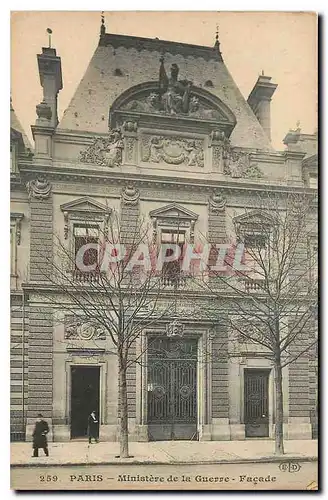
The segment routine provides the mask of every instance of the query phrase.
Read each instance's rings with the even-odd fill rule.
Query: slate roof
[[[10,128],[13,129],[21,134],[22,138],[25,148],[31,150],[29,151],[33,151],[33,147],[26,134],[16,114],[12,105],[12,103],[10,100]]]
[[[106,133],[108,129],[108,118],[110,106],[118,96],[132,86],[148,81],[158,81],[161,54],[164,54],[166,71],[169,75],[169,70],[172,63],[178,64],[180,70],[178,78],[192,80],[194,85],[205,88],[224,102],[236,116],[237,123],[230,137],[233,146],[245,147],[269,151],[273,149],[265,133],[247,102],[242,95],[221,58],[217,49],[181,43],[121,35],[105,34],[100,38],[100,42],[76,91],[57,128],[63,130],[82,131],[98,133]],[[212,80],[213,87],[207,89],[204,85],[207,80]],[[116,75],[116,73],[119,68],[121,75]]]

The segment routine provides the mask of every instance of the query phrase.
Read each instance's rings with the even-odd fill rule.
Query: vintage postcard
[[[10,177],[11,187],[10,231],[11,365],[11,489],[22,490],[318,490],[318,237],[317,14],[309,12],[70,12],[22,11],[11,13]]]

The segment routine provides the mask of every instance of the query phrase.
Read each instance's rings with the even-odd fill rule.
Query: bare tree
[[[282,368],[299,360],[312,350],[317,342],[316,314],[317,302],[317,266],[316,245],[317,223],[314,198],[307,193],[279,195],[268,194],[257,199],[258,210],[245,209],[244,213],[233,218],[233,223],[236,239],[232,246],[241,245],[244,250],[242,262],[238,269],[234,269],[234,260],[228,252],[221,262],[221,270],[217,271],[213,266],[208,266],[206,274],[197,280],[201,289],[211,293],[214,299],[207,306],[207,314],[214,320],[223,297],[230,305],[227,315],[231,332],[231,337],[240,344],[261,346],[261,355],[270,360],[274,368],[275,394],[275,453],[284,454],[283,431],[283,407]]]
[[[54,258],[48,260],[48,265],[43,267],[42,273],[53,286],[53,292],[45,297],[45,302],[69,314],[69,320],[65,330],[68,337],[80,325],[87,322],[98,337],[104,335],[111,340],[112,352],[118,357],[118,368],[120,440],[120,457],[129,457],[128,434],[128,417],[127,372],[132,364],[140,362],[143,352],[135,354],[135,343],[142,331],[170,313],[173,308],[173,297],[167,296],[164,304],[160,299],[167,282],[166,269],[157,269],[155,261],[157,254],[152,238],[152,229],[148,223],[139,218],[130,219],[127,225],[122,223],[118,214],[112,211],[105,228],[101,229],[92,223],[92,217],[87,217],[75,239],[75,250],[56,235]],[[172,280],[172,268],[169,278]]]

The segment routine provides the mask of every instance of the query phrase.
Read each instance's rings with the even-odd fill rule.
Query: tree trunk
[[[276,359],[275,364],[275,388],[276,404],[275,427],[275,452],[278,456],[284,454],[283,428],[283,401],[282,378],[282,370],[279,355],[279,359]]]
[[[120,405],[120,458],[129,458],[128,437],[128,413],[127,392],[126,369],[126,364],[124,360],[124,357],[120,352],[119,357],[119,383]]]

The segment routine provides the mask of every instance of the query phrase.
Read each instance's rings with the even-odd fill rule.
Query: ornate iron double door
[[[150,338],[148,344],[148,424],[149,440],[188,440],[197,439],[197,339],[155,338]]]

